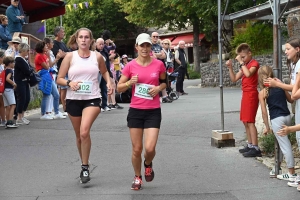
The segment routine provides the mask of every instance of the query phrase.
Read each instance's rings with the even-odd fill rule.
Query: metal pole
[[[62,26],[62,15],[60,15],[60,26]]]
[[[273,66],[274,76],[277,77],[279,77],[279,63],[278,54],[279,56],[278,47],[278,30],[279,8],[279,0],[274,0],[273,3],[273,61],[274,59]],[[278,143],[276,139],[275,140],[275,175],[278,175],[279,173],[279,151],[280,151]]]
[[[44,20],[44,37],[47,37],[47,27],[46,20]]]
[[[222,30],[221,23],[221,0],[218,0],[218,39],[219,59],[219,78],[220,86],[219,84],[220,90],[220,94],[221,112],[221,123],[222,131],[224,131],[224,112],[223,95],[223,77],[222,60],[222,43],[223,41],[221,37],[221,28]]]

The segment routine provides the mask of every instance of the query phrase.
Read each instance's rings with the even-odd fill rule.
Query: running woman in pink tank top
[[[166,88],[166,71],[163,63],[155,58],[150,57],[152,43],[149,34],[143,33],[136,38],[136,49],[138,52],[138,57],[126,65],[123,70],[117,88],[118,92],[124,92],[130,87],[132,87],[132,95],[130,107],[127,118],[127,124],[129,129],[132,145],[132,163],[135,175],[131,188],[133,190],[140,190],[142,183],[141,169],[142,163],[142,157],[141,157],[143,146],[145,147],[144,160],[144,171],[145,179],[148,183],[153,180],[154,174],[152,161],[155,156],[155,150],[160,128],[161,118],[162,120],[159,96],[159,92]],[[144,141],[144,146],[143,143],[143,136],[145,136]]]
[[[71,52],[66,55],[61,65],[57,80],[57,84],[70,87],[67,89],[66,106],[66,110],[72,123],[76,136],[77,146],[82,163],[81,167],[80,180],[81,183],[86,183],[90,181],[89,164],[89,158],[91,146],[90,130],[93,123],[101,111],[100,102],[101,104],[98,77],[99,70],[107,83],[108,95],[112,90],[110,78],[105,65],[104,60],[101,54],[91,50],[93,38],[92,33],[88,28],[81,28],[76,31],[75,35],[78,46],[78,51]],[[69,80],[64,80],[67,72]]]

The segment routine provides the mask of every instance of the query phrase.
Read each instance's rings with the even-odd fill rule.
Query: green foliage
[[[188,62],[187,66],[188,64],[187,68],[188,66],[188,72],[190,80],[191,79],[200,79],[201,78],[201,74],[193,70],[193,65],[190,65]]]
[[[43,94],[42,93],[39,89],[38,91],[37,88],[32,88],[31,91],[31,93],[33,97],[29,103],[28,108],[28,110],[38,108],[41,106],[41,102]]]
[[[262,148],[262,151],[266,154],[274,154],[275,150],[275,138],[274,134],[269,134],[265,136],[264,136],[259,139],[261,148]]]
[[[238,45],[242,43],[248,43],[250,46],[253,54],[255,55],[259,55],[263,54],[267,52],[272,52],[273,46],[273,29],[271,24],[267,23],[257,23],[249,21],[248,21],[246,25],[246,28],[244,29],[235,30],[235,35],[231,43],[233,50],[232,54],[234,55],[235,54],[235,50]]]
[[[62,25],[64,26],[66,34],[66,38],[73,34],[78,29],[84,27],[89,28],[93,33],[94,38],[101,37],[103,31],[108,29],[111,33],[113,38],[128,38],[133,36],[138,31],[138,27],[132,23],[129,23],[126,19],[126,14],[120,10],[119,4],[117,4],[112,0],[103,0],[99,1],[93,1],[93,4],[86,9],[84,5],[82,9],[78,6],[75,10],[73,6],[71,12],[67,6],[66,9],[66,13],[63,17],[62,21]],[[60,25],[60,17],[58,17],[47,20],[47,34],[52,35],[55,27]],[[82,3],[82,0],[69,0],[68,3],[72,5]]]

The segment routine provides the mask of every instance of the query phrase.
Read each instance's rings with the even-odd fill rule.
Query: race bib
[[[92,82],[87,81],[83,81],[85,82],[79,83],[80,88],[79,86],[79,88],[76,92],[75,90],[75,94],[86,95],[90,95],[92,92],[92,84],[93,86]]]
[[[148,95],[149,90],[153,87],[153,85],[145,84],[137,84],[136,83],[135,88],[134,96],[145,99],[153,100],[153,98],[149,93]]]

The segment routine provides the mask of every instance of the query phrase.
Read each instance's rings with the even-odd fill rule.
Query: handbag
[[[29,82],[30,87],[32,87],[36,85],[41,81],[41,77],[38,73],[34,72],[31,72],[30,76],[29,77],[28,84]]]

